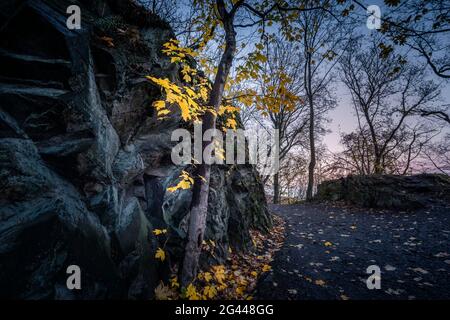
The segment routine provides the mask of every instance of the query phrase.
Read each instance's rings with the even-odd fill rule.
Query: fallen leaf
[[[448,257],[449,255],[448,253],[444,252],[440,252],[434,255],[434,256],[439,258],[442,257]]]
[[[410,269],[416,272],[424,274],[428,274],[428,271],[418,267],[416,268],[414,268]]]
[[[167,229],[154,229],[153,232],[156,236],[163,234],[165,234],[167,231]]]
[[[105,42],[108,47],[114,47],[113,39],[110,37],[102,36],[104,37],[100,37],[100,39],[104,42]]]
[[[392,271],[396,270],[396,268],[390,265],[387,265],[384,267],[386,271]]]
[[[181,286],[179,285],[177,276],[173,276],[175,277],[172,277],[170,281],[171,285],[171,287],[176,288],[177,288]]]
[[[325,281],[321,280],[315,280],[315,282],[314,282],[316,285],[323,286],[325,285]]]
[[[156,287],[154,291],[156,300],[168,300],[172,298],[173,293],[168,286],[164,285],[161,281],[160,284]]]
[[[211,299],[215,297],[217,295],[217,291],[215,287],[212,285],[210,286],[206,286],[204,289],[203,294],[207,297]]]
[[[266,264],[265,264],[262,269],[262,272],[267,272],[271,270],[271,266],[270,266]]]
[[[199,300],[200,298],[199,294],[198,294],[194,285],[190,283],[186,290],[186,297],[190,300]]]
[[[156,254],[155,253],[155,258],[160,259],[162,261],[166,260],[165,259],[165,254],[164,250],[163,250],[160,248],[158,248]]]

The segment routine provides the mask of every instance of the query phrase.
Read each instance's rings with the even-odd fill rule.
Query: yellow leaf
[[[332,246],[332,243],[328,241],[323,244],[327,247]]]
[[[229,128],[230,128],[234,130],[237,128],[237,124],[236,120],[229,118],[228,120],[227,118],[226,127]]]
[[[266,264],[265,264],[262,269],[263,272],[267,272],[271,270],[271,266],[270,266]]]
[[[153,106],[158,110],[166,108],[165,107],[165,102],[161,100],[160,100],[153,102]]]
[[[190,284],[188,285],[186,292],[186,297],[190,300],[199,300],[200,298],[199,294],[198,294],[194,285]]]
[[[241,296],[244,295],[245,291],[245,288],[240,286],[238,286],[235,291],[236,291],[237,294]]]
[[[187,121],[188,119],[189,121],[190,117],[189,105],[187,101],[183,99],[184,100],[180,100],[178,103],[181,110],[183,120]]]
[[[186,74],[183,76],[183,79],[187,82],[191,82],[192,79],[190,75]]]
[[[160,259],[162,261],[166,260],[165,259],[165,253],[163,249],[159,248],[158,247],[156,254],[155,253],[155,258]]]
[[[258,273],[256,271],[252,271],[251,274],[253,277],[257,277]]]
[[[179,184],[180,188],[183,189],[189,189],[190,187],[190,182],[185,180],[182,180]]]
[[[267,60],[267,57],[262,54],[258,52],[257,52],[255,56],[255,60],[263,63],[267,62],[268,58]],[[256,78],[255,76],[254,78]]]
[[[179,98],[176,94],[175,95],[173,91],[169,90],[170,91],[166,91],[166,101],[170,103],[176,103],[179,99]]]
[[[174,277],[170,279],[171,287],[176,288],[177,288],[181,285],[179,285],[177,276],[174,276]]]
[[[210,281],[212,278],[212,276],[210,272],[205,272],[204,274],[204,278],[206,282],[210,282]]]
[[[171,192],[175,192],[176,190],[183,189],[190,189],[194,182],[194,179],[190,176],[188,172],[184,171],[182,171],[181,176],[179,176],[183,179],[175,186],[167,188],[167,191]]]
[[[215,149],[214,149],[216,156],[220,159],[225,160],[225,151],[224,149],[220,147],[218,143],[215,143],[218,141],[215,141],[214,146],[215,144]]]
[[[156,236],[163,234],[165,234],[167,231],[167,229],[161,229],[163,230],[159,229],[154,229],[153,232]]]
[[[226,289],[228,286],[224,283],[220,283],[218,289],[217,287],[218,291],[222,291]]]
[[[238,282],[241,286],[245,287],[248,286],[249,282],[243,277],[241,277],[243,276],[239,277]]]
[[[214,276],[218,282],[222,284],[226,277],[225,270],[224,266],[220,265],[216,266],[214,266],[212,267],[214,275]]]
[[[316,280],[315,283],[316,285],[323,286],[325,285],[325,282],[322,280]]]
[[[157,117],[161,117],[166,115],[170,113],[170,110],[166,109],[158,111],[157,115],[159,116]]]
[[[262,50],[264,47],[264,45],[260,43],[256,44],[255,46],[258,50]]]
[[[210,286],[206,286],[203,291],[203,294],[207,297],[211,299],[213,298],[217,295],[217,291],[215,287],[212,285]]]

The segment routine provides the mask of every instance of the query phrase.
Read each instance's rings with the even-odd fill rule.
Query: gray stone
[[[75,188],[47,168],[40,158],[32,141],[19,139],[2,139],[0,145],[0,162],[2,187],[0,211],[0,279],[2,284],[0,288],[0,296],[13,296],[29,299],[50,298],[54,296],[54,285],[65,285],[65,269],[72,264],[78,264],[83,271],[85,289],[82,296],[93,298],[97,296],[97,290],[101,289],[102,293],[98,297],[108,297],[108,288],[119,279],[119,275],[110,255],[110,240],[106,230],[95,215],[88,211]]]
[[[126,185],[134,181],[138,177],[143,175],[144,169],[144,163],[140,153],[138,153],[134,145],[133,144],[126,146],[120,150],[115,158],[112,169],[114,176],[118,183],[122,185]]]
[[[148,299],[154,295],[154,290],[161,280],[167,283],[171,266],[182,261],[192,194],[192,190],[168,192],[167,188],[178,183],[181,170],[194,171],[193,166],[177,167],[171,162],[171,134],[174,129],[188,126],[181,121],[179,111],[175,111],[164,121],[158,120],[151,106],[153,101],[161,99],[161,89],[145,79],[146,75],[168,78],[181,85],[178,67],[161,53],[161,45],[175,35],[161,19],[139,7],[134,1],[98,0],[92,6],[81,0],[82,30],[67,30],[65,10],[72,0],[31,0],[18,7],[11,2],[12,9],[3,15],[11,15],[0,30],[0,52],[1,74],[8,82],[0,85],[0,297],[35,299],[92,299],[111,298]],[[201,256],[202,266],[225,261],[230,244],[236,250],[251,249],[250,228],[267,231],[271,224],[261,183],[253,166],[222,166],[212,167],[206,238],[217,243],[214,256]],[[72,263],[82,268],[82,291],[73,292],[66,289],[66,267]],[[116,22],[123,28],[138,29],[140,42],[132,45],[128,39],[116,38]],[[110,48],[98,40],[104,33],[114,37],[114,47]],[[164,262],[155,259],[156,248],[164,246],[167,256]],[[154,228],[167,229],[167,234],[156,237],[153,233]],[[16,29],[25,25],[35,26],[22,30],[21,37],[15,36]]]
[[[422,174],[411,176],[380,175],[362,176],[350,176],[336,180],[326,181],[318,186],[318,192],[316,196],[318,200],[344,201],[361,206],[367,207],[405,209],[416,209],[421,207],[425,207],[434,203],[450,203],[450,180],[448,176],[436,174]]]

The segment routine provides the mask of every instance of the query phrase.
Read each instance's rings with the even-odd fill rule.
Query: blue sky
[[[323,141],[332,152],[341,151],[342,147],[339,142],[340,138],[339,132],[350,132],[357,127],[356,118],[354,114],[350,93],[341,82],[336,83],[336,93],[338,100],[338,104],[336,108],[329,112],[329,118],[331,121],[328,126],[328,129],[332,131],[325,135]],[[445,83],[442,79],[431,75],[434,80],[438,83],[442,83],[442,99],[447,105],[450,101],[450,85],[448,81]],[[363,2],[367,5],[376,5],[380,6],[381,12],[381,16],[387,10],[382,0],[371,0]],[[369,33],[379,32],[375,30],[369,30],[366,26],[366,21],[362,15],[361,20],[361,27],[359,31],[363,34],[371,34]],[[407,58],[411,61],[420,63],[424,61],[419,57],[411,56]],[[358,7],[355,11],[359,14],[364,15],[365,13],[363,9]],[[448,126],[439,137],[442,137],[446,132],[450,132]]]
[[[340,132],[350,132],[357,127],[356,118],[354,114],[354,109],[351,100],[350,94],[345,86],[337,78],[334,84],[337,101],[337,107],[328,113],[328,117],[331,121],[326,126],[331,131],[323,137],[323,141],[330,151],[336,152],[342,150],[342,147],[339,142],[340,138]],[[363,9],[358,6],[357,5],[354,13],[359,15],[361,26],[355,32],[369,35],[370,33],[379,32],[376,30],[371,30],[367,28],[366,23],[368,15]],[[381,15],[387,13],[388,8],[384,7],[383,0],[362,0],[361,2],[367,6],[372,5],[378,5],[381,10]],[[249,36],[256,31],[256,28],[246,28],[244,29],[238,29],[238,39],[240,39],[239,44],[246,41],[242,41],[242,39]],[[449,104],[450,98],[450,87],[448,81],[447,84],[442,87],[442,97],[445,102]],[[408,60],[415,62],[424,62],[421,58],[410,56]],[[186,10],[186,3],[183,3],[179,8],[179,10]],[[240,53],[243,54],[248,50],[250,46],[248,46]],[[442,79],[435,77],[436,82],[442,82]],[[238,64],[237,60],[234,65]],[[450,132],[448,128],[446,132]]]

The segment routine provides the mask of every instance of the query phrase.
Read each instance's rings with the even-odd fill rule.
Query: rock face
[[[414,209],[431,205],[438,205],[441,203],[450,203],[450,179],[448,176],[435,174],[422,174],[413,176],[376,175],[370,176],[350,176],[336,180],[327,181],[319,185],[316,199],[321,200],[337,201],[342,200],[359,206],[379,208]]]
[[[169,266],[182,260],[191,195],[191,190],[167,192],[167,187],[175,185],[181,171],[193,169],[174,166],[170,159],[172,130],[184,125],[175,111],[168,120],[158,121],[151,107],[152,102],[161,98],[160,90],[145,79],[146,75],[166,77],[181,84],[179,70],[161,52],[161,45],[174,36],[167,24],[129,1],[77,1],[82,13],[82,29],[70,31],[66,26],[66,9],[72,1],[43,1],[31,0],[19,5],[16,1],[3,1],[1,10],[3,24],[0,29],[0,204],[0,296],[9,298],[52,299],[151,298],[159,280],[167,280]],[[251,245],[249,228],[267,229],[271,224],[261,183],[253,166],[222,166],[213,166],[206,237],[216,243],[214,257],[205,254],[202,258],[202,265],[224,262],[230,246],[238,250],[247,250]],[[81,267],[82,290],[68,290],[66,268],[73,264]],[[169,256],[164,263],[154,260],[157,247],[163,247]],[[167,235],[156,237],[152,231],[156,228],[167,228]]]

